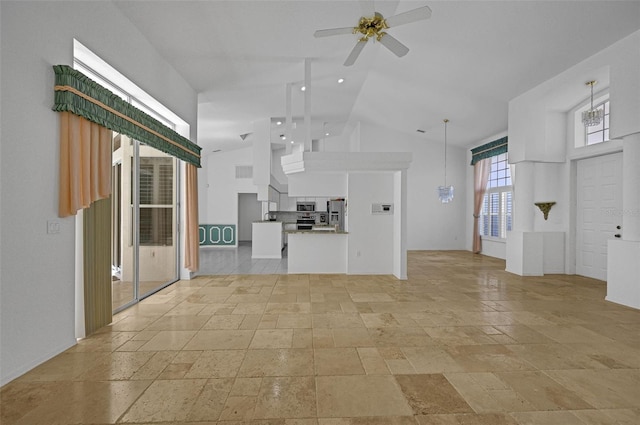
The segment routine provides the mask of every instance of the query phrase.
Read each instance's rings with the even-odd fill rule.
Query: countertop
[[[291,234],[316,234],[337,235],[344,235],[349,233],[345,231],[337,231],[317,230],[285,230],[284,233]]]
[[[277,221],[267,220],[262,220],[258,221],[254,221],[253,223],[278,223],[282,224],[284,222],[280,221],[276,220]]]

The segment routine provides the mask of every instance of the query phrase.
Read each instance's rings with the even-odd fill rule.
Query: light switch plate
[[[47,233],[50,234],[59,234],[60,232],[60,222],[56,221],[49,220],[48,222],[47,220]]]

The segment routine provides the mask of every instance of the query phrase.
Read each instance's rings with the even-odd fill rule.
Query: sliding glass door
[[[134,154],[133,143],[131,139],[122,135],[115,135],[113,145],[112,168],[112,234],[111,238],[112,252],[112,301],[113,313],[136,302],[137,297],[136,286],[136,277],[134,255],[134,218],[132,213],[131,204],[133,197],[133,176]]]
[[[119,134],[114,140],[113,170],[112,245],[112,289],[113,311],[117,312],[131,305],[178,280],[179,276],[178,263],[178,173],[178,160],[157,150]]]
[[[139,294],[143,297],[152,293],[178,279],[177,260],[177,217],[176,198],[177,163],[176,159],[153,148],[140,144],[139,151],[139,203],[138,207],[139,251],[138,260]]]

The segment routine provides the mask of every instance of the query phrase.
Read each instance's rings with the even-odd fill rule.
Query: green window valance
[[[59,112],[67,111],[119,133],[124,134],[159,150],[196,166],[200,167],[201,148],[197,145],[160,122],[122,99],[76,70],[66,65],[53,65],[55,76],[55,103],[53,110]]]
[[[471,165],[475,165],[479,161],[483,159],[488,158],[499,155],[508,151],[508,137],[507,136],[488,143],[484,145],[471,149],[472,155]]]

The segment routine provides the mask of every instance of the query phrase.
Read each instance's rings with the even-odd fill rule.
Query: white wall
[[[640,122],[637,118],[640,110],[640,80],[637,72],[640,67],[640,30],[579,63],[509,102],[509,158],[511,162],[517,162],[516,167],[522,165],[527,172],[522,176],[516,172],[516,195],[525,187],[532,199],[524,205],[514,197],[514,220],[517,225],[521,217],[526,216],[524,230],[544,233],[546,248],[561,246],[564,251],[563,261],[552,262],[545,260],[545,268],[556,271],[562,268],[568,273],[575,273],[576,193],[576,161],[583,158],[595,157],[622,150],[623,142],[616,140],[593,146],[576,147],[576,137],[580,137],[581,124],[577,113],[589,100],[589,91],[583,83],[594,79],[598,81],[596,99],[610,91],[611,115],[611,137],[622,137],[635,132],[640,132]],[[541,212],[529,204],[541,201],[555,201],[548,220],[544,220]],[[623,188],[630,188],[629,180],[623,176]],[[540,116],[540,121],[531,121],[530,116]],[[635,195],[637,187],[631,184],[631,192]],[[523,258],[531,257],[530,253],[524,252]],[[564,243],[546,241],[555,239]],[[623,207],[627,197],[623,196]]]
[[[348,245],[347,249],[348,255],[347,274],[392,274],[394,253],[393,236],[394,228],[393,215],[371,215],[371,203],[393,203],[394,197],[394,173],[350,173],[348,177],[349,183],[349,189],[347,198],[348,206]]]
[[[237,224],[238,212],[238,193],[257,193],[257,188],[251,178],[236,179],[235,174],[236,165],[253,165],[253,150],[251,146],[247,148],[211,154],[203,160],[203,167],[206,174],[206,182],[202,182],[207,186],[207,202],[204,214],[200,219],[201,224]]]
[[[467,215],[467,198],[466,194],[468,190],[466,174],[468,166],[466,159],[466,149],[449,145],[447,153],[447,184],[454,186],[454,201],[444,205],[438,200],[437,187],[444,183],[444,161],[443,140],[429,140],[423,137],[392,132],[383,127],[362,123],[359,129],[361,141],[360,146],[362,152],[413,152],[413,159],[407,174],[407,225],[408,233],[407,250],[452,250],[465,249],[465,239],[467,223],[471,219],[471,215]]]
[[[19,2],[1,1],[0,49],[2,56],[0,67],[1,116],[1,203],[0,330],[0,383],[4,384],[38,364],[75,344],[74,323],[75,218],[60,219],[57,215],[58,147],[58,114],[52,111],[54,74],[52,64],[73,64],[73,37],[77,39],[190,124],[191,139],[195,141],[197,109],[196,94],[177,73],[158,54],[111,2]],[[60,234],[46,234],[48,220],[60,222]]]
[[[321,173],[305,172],[303,173],[296,173],[288,175],[289,185],[289,191],[288,193],[290,197],[344,197],[347,193],[347,173]]]

